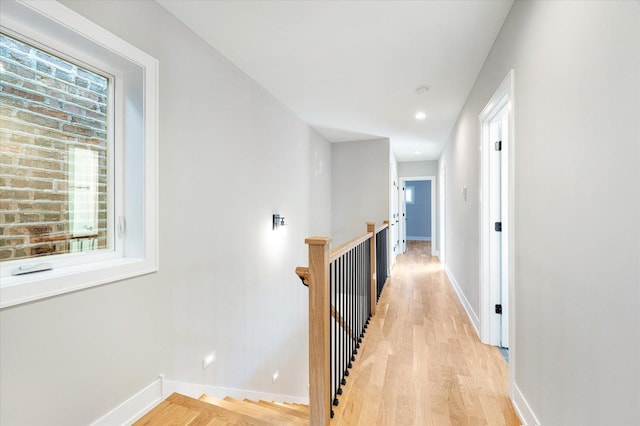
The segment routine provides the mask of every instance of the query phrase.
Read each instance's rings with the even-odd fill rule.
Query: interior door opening
[[[489,124],[489,140],[493,142],[493,149],[490,149],[489,158],[489,211],[490,219],[494,226],[490,236],[489,249],[490,275],[492,291],[492,303],[495,308],[492,321],[496,323],[494,327],[497,332],[497,346],[506,350],[509,346],[509,329],[508,318],[509,314],[508,291],[508,261],[506,256],[508,243],[505,237],[507,224],[505,220],[508,214],[506,204],[507,172],[503,168],[507,163],[504,157],[508,142],[507,109],[503,106]],[[503,352],[508,360],[508,352]]]
[[[515,286],[515,276],[513,268],[514,254],[514,238],[512,226],[514,217],[513,202],[513,180],[514,174],[513,159],[514,139],[513,135],[514,111],[513,96],[514,72],[511,70],[479,116],[481,132],[481,175],[480,190],[481,194],[480,247],[480,337],[482,342],[500,348],[509,364],[510,376],[510,386],[513,393],[513,373],[515,369],[515,340],[513,290]]]
[[[426,241],[430,241],[432,256],[437,246],[436,243],[436,210],[435,195],[436,189],[435,180],[435,176],[423,176],[419,177],[402,177],[401,184],[403,195],[401,199],[401,208],[403,216],[401,222],[401,240],[404,247],[406,247],[406,242],[411,240]]]

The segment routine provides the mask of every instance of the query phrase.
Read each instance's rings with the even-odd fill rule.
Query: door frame
[[[398,203],[399,205],[399,231],[400,249],[399,253],[403,255],[406,251],[406,187],[403,178],[400,178],[399,195]]]
[[[391,195],[390,199],[391,211],[390,210],[391,216],[389,220],[388,239],[389,239],[388,254],[389,261],[388,265],[389,275],[395,264],[397,255],[399,254],[400,248],[399,211],[400,183],[399,178],[393,170],[391,177]]]
[[[436,203],[436,199],[435,195],[436,191],[435,185],[436,181],[436,176],[417,176],[413,177],[401,177],[400,180],[403,190],[406,186],[406,181],[430,181],[431,189],[431,196],[430,194],[431,202],[431,244],[432,256],[435,249],[437,240],[438,233],[435,227]],[[403,209],[404,207],[403,213],[406,213],[406,201],[403,195],[402,201]],[[406,230],[407,229],[403,229],[402,236],[406,239]],[[406,228],[406,220],[404,227]],[[403,193],[404,196],[404,190]]]
[[[490,238],[493,227],[489,213],[489,170],[489,156],[494,147],[492,142],[489,138],[489,124],[498,113],[507,107],[508,138],[507,143],[503,145],[503,154],[502,161],[507,161],[507,168],[506,191],[502,191],[506,198],[503,202],[507,209],[507,215],[501,218],[502,222],[503,241],[506,241],[507,249],[503,251],[503,258],[507,264],[503,279],[507,279],[508,297],[509,357],[509,380],[512,397],[515,382],[516,320],[516,314],[515,293],[516,289],[515,274],[515,232],[514,228],[515,220],[515,122],[514,71],[512,68],[508,73],[479,116],[481,148],[480,219],[480,324],[481,342],[488,344],[494,344],[499,337],[500,329],[496,331],[492,324],[493,307],[491,301],[494,296],[489,273],[490,251]]]
[[[438,241],[439,243],[437,251],[433,251],[438,255],[440,261],[444,264],[446,263],[446,165],[443,161],[439,166],[439,175],[440,179],[439,184],[438,200],[439,206],[439,228]]]

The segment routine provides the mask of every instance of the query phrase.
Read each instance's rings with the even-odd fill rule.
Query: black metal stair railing
[[[388,257],[387,248],[387,232],[388,228],[384,228],[376,234],[376,275],[377,299],[379,300],[387,278],[387,261]]]
[[[370,321],[376,310],[376,305],[387,279],[387,269],[388,221],[376,230],[375,222],[367,222],[367,233],[329,251],[330,237],[307,237],[304,242],[309,245],[309,267],[296,267],[296,274],[309,289],[309,376],[310,424],[328,426],[330,418],[334,416],[333,406],[337,406],[341,395]]]
[[[371,317],[371,293],[370,289],[371,275],[371,244],[369,238],[330,262],[329,266],[330,318],[330,330],[331,400],[333,405],[337,406],[339,402],[338,396],[342,394],[342,386],[346,385],[346,378],[349,374]],[[333,418],[333,409],[330,414]]]

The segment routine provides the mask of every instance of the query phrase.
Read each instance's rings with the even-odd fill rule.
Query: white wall
[[[86,425],[163,374],[172,380],[301,396],[307,396],[307,292],[294,273],[294,267],[308,264],[304,237],[331,231],[330,171],[331,167],[330,144],[154,2],[76,1],[64,3],[160,60],[160,162],[159,166],[160,232],[160,273],[1,310],[0,317],[0,423],[4,425]],[[280,231],[271,231],[271,216],[275,211],[285,215],[289,224]],[[218,360],[207,370],[202,369],[202,357],[215,348]],[[279,368],[279,380],[271,385],[271,374]],[[319,195],[310,199],[310,188]]]
[[[332,144],[332,235],[332,245],[335,246],[366,233],[366,222],[374,221],[379,225],[389,218],[390,195],[389,191],[390,149],[389,139],[378,139],[376,140],[345,142]]]
[[[402,162],[398,162],[398,173],[399,177],[436,176],[438,175],[438,160],[432,161],[418,161]]]
[[[318,133],[312,129],[311,140],[310,171],[309,205],[309,211],[310,219],[309,228],[313,235],[327,236],[331,235],[332,230],[331,219],[332,187],[331,145]]]
[[[515,71],[515,150],[516,326],[515,381],[543,425],[640,425],[640,267],[640,128],[640,8],[638,2],[562,2],[516,1],[463,109],[439,164],[447,167],[447,262],[473,307],[478,311],[479,203],[479,113],[512,67]],[[461,188],[469,186],[468,202],[462,201]]]

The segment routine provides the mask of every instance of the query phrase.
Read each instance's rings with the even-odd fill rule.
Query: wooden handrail
[[[353,330],[349,326],[340,313],[337,311],[335,306],[331,305],[331,315],[337,323],[347,334],[353,341],[357,340],[358,336],[354,335]]]
[[[301,279],[304,285],[308,287],[309,285],[309,268],[307,267],[297,267],[295,271],[297,276]]]
[[[334,319],[348,334],[352,339],[357,339],[357,336],[354,336],[352,331],[350,327],[346,323],[346,322],[340,314],[340,313],[336,311],[335,306],[331,305],[331,315]],[[295,272],[297,276],[301,279],[304,285],[308,287],[309,285],[309,267],[297,267]]]
[[[370,281],[371,293],[370,316],[374,315],[377,301],[376,268],[376,234],[390,225],[386,220],[384,225],[376,228],[375,222],[367,222],[367,233],[363,235],[329,250],[330,237],[309,237],[305,241],[309,248],[309,267],[297,267],[295,273],[309,289],[309,388],[310,426],[328,426],[331,416],[332,393],[330,379],[331,372],[330,355],[331,336],[330,329],[330,318],[333,317],[338,325],[345,330],[350,339],[357,340],[363,335],[355,336],[359,331],[352,330],[336,307],[331,305],[329,286],[330,286],[330,264],[344,254],[357,247],[368,240],[370,245]]]
[[[384,229],[389,227],[389,225],[388,221],[385,221],[384,224],[376,228],[375,231],[376,234],[383,230]]]
[[[361,236],[340,245],[334,248],[330,251],[330,255],[329,260],[331,262],[335,260],[371,237],[372,236],[371,232],[367,232]]]

